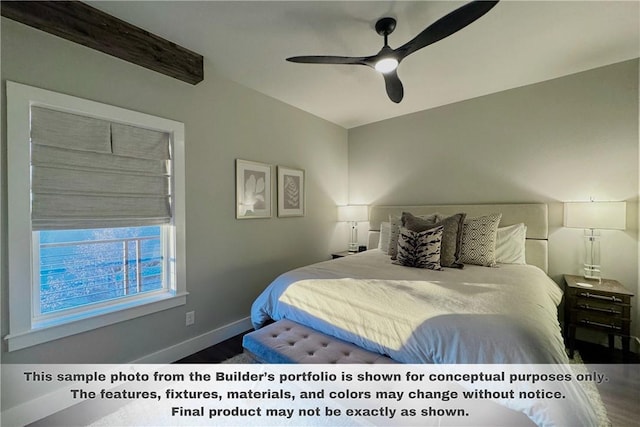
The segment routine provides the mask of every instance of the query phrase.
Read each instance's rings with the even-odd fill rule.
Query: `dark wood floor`
[[[627,360],[624,360],[623,352],[619,350],[610,350],[608,347],[583,341],[576,341],[576,348],[580,354],[585,363],[590,364],[616,364],[629,363],[636,364],[640,363],[640,355],[634,353],[630,353]]]
[[[586,365],[602,371],[610,380],[597,385],[597,386],[613,427],[625,427],[640,426],[640,355],[632,352],[626,361],[621,350],[611,350],[607,347],[586,342],[578,341],[576,347]]]
[[[247,331],[243,333],[193,354],[175,362],[176,363],[219,363],[243,352],[242,343],[242,337],[247,333],[252,331]]]
[[[624,361],[622,352],[618,350],[611,351],[606,347],[577,340],[576,347],[586,365],[609,365],[600,367],[606,369],[606,374],[610,377],[610,381],[597,385],[613,427],[630,427],[640,425],[640,355],[632,353],[628,360]],[[232,357],[242,352],[242,340],[244,333],[210,347],[180,360],[175,363],[219,363]]]

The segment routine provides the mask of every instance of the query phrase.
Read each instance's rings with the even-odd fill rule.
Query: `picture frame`
[[[236,219],[243,219],[268,218],[272,217],[272,207],[271,192],[272,186],[271,175],[272,167],[268,164],[240,159],[236,159]]]
[[[305,215],[305,174],[304,170],[300,169],[291,168],[283,166],[277,166],[277,173],[278,201],[278,217],[292,217]]]

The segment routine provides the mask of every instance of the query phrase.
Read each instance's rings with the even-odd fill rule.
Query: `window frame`
[[[76,97],[7,81],[6,85],[7,103],[8,247],[9,306],[9,334],[3,338],[8,342],[8,350],[13,351],[186,304],[187,290],[186,286],[185,221],[185,183],[184,124],[179,122]],[[169,280],[167,290],[111,303],[88,306],[85,311],[71,310],[68,314],[49,319],[36,320],[33,310],[34,292],[33,285],[39,272],[34,271],[34,234],[32,229],[30,211],[30,111],[32,106],[41,106],[63,111],[166,132],[171,135],[172,162],[172,222],[163,226],[168,249],[167,275]]]

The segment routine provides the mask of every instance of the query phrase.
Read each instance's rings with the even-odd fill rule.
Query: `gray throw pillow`
[[[411,231],[406,228],[402,227],[399,234],[398,245],[397,258],[393,263],[405,266],[435,270],[442,270],[440,263],[440,255],[443,227],[439,226],[431,229],[418,232]]]
[[[430,223],[414,216],[410,213],[404,212],[402,216],[403,225],[410,230],[418,232],[440,226],[443,226],[440,264],[444,267],[463,268],[464,264],[460,259],[463,231],[463,224],[466,217],[466,213],[458,213],[440,220],[434,223]]]

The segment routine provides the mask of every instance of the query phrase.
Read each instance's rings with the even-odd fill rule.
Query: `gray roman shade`
[[[171,217],[170,137],[168,133],[135,127],[36,106],[31,108],[31,158],[32,226],[34,230],[120,227],[168,223]]]

